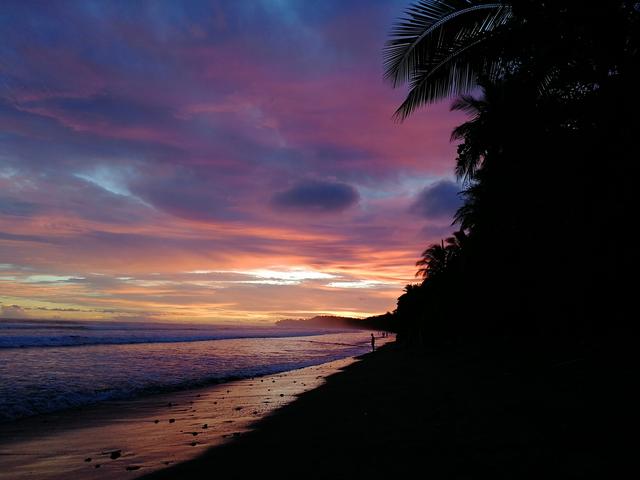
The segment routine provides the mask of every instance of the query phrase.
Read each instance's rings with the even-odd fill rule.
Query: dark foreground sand
[[[211,449],[197,459],[156,472],[144,479],[287,478],[511,478],[621,478],[613,474],[634,453],[633,444],[623,435],[628,425],[628,413],[636,408],[630,395],[636,381],[635,373],[627,364],[604,363],[585,357],[554,359],[549,357],[506,364],[497,354],[491,362],[486,360],[487,352],[416,353],[388,345],[330,377],[324,385],[303,394],[292,403],[260,421],[256,429],[227,444]]]

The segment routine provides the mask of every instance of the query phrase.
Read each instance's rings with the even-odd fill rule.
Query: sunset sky
[[[382,80],[381,50],[391,26],[407,6],[408,0],[254,0],[82,2],[2,2],[0,22],[0,317],[182,321],[265,321],[327,313],[364,316],[392,310],[403,286],[414,279],[415,261],[425,246],[450,232],[451,216],[459,201],[453,181],[455,146],[449,143],[450,130],[463,119],[445,103],[420,111],[400,125],[391,119],[404,94]]]

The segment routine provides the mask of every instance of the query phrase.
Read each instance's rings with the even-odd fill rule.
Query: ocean
[[[370,350],[370,332],[290,328],[274,326],[243,326],[140,323],[70,322],[0,320],[0,422],[92,404],[107,400],[120,400],[156,393],[187,389],[231,380],[287,371],[364,353]]]

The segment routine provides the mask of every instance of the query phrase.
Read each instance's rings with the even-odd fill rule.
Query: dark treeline
[[[396,86],[409,85],[409,95],[395,114],[401,121],[418,108],[450,97],[453,109],[468,113],[468,121],[454,130],[451,139],[459,142],[454,170],[463,186],[463,204],[453,220],[458,230],[453,236],[427,247],[417,264],[422,282],[407,286],[392,317],[400,341],[432,346],[478,342],[488,345],[552,351],[583,349],[614,351],[636,337],[634,291],[638,249],[630,232],[635,222],[637,205],[635,187],[638,177],[639,64],[640,3],[632,1],[585,2],[572,0],[495,2],[452,0],[423,0],[414,4],[394,29],[385,50],[386,76]]]
[[[313,328],[360,329],[384,331],[391,331],[394,327],[394,315],[388,312],[382,315],[373,316],[363,319],[359,318],[335,316],[331,315],[321,315],[306,319],[285,319],[276,322],[276,325],[284,327],[303,328]]]

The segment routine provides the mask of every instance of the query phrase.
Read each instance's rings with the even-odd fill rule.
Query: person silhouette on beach
[[[375,338],[373,332],[371,335],[371,345],[372,351],[375,351]]]

